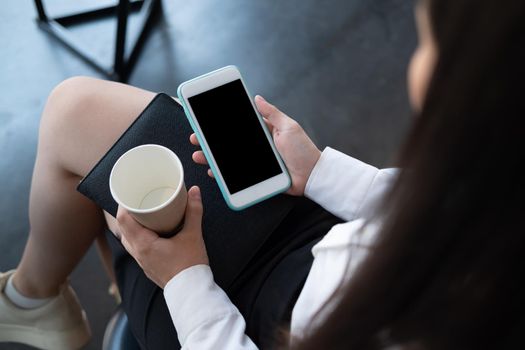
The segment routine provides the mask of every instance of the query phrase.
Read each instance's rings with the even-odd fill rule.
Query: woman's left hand
[[[126,250],[133,256],[148,277],[162,289],[176,275],[185,269],[195,265],[204,264],[209,264],[207,253],[203,239],[201,226],[203,209],[199,187],[195,186],[188,191],[188,201],[185,216],[185,221],[183,229],[171,238],[162,238],[156,233],[146,228],[139,223],[124,209],[119,207],[117,215],[117,219],[120,229],[121,241]]]

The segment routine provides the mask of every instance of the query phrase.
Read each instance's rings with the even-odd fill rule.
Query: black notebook
[[[112,167],[119,157],[131,148],[144,144],[157,144],[165,146],[175,152],[183,164],[185,175],[185,183],[188,189],[195,184],[201,188],[204,209],[203,226],[203,233],[211,266],[217,283],[225,289],[248,263],[264,242],[294,206],[295,198],[285,195],[279,195],[239,212],[231,210],[226,204],[215,181],[207,175],[207,167],[195,164],[192,159],[192,154],[197,148],[189,142],[189,136],[193,132],[181,106],[168,95],[160,93],[152,101],[81,182],[76,189],[114,217],[117,211],[117,204],[112,198],[109,187],[109,178]]]

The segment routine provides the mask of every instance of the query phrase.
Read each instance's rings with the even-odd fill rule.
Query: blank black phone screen
[[[242,83],[239,79],[191,97],[188,100],[225,182],[231,194],[238,192],[281,173],[282,171],[265,134]]]

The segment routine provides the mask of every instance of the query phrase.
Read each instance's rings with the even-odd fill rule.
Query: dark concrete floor
[[[178,84],[187,79],[225,65],[234,64],[240,68],[252,93],[260,93],[300,122],[321,148],[330,145],[377,166],[386,166],[392,157],[410,118],[405,85],[406,66],[416,42],[411,2],[402,0],[337,0],[326,2],[311,0],[277,1],[210,0],[196,1],[164,1],[165,17],[148,42],[129,83],[147,89],[175,94]],[[3,0],[0,15],[0,130],[0,246],[0,272],[16,267],[27,237],[29,226],[27,211],[31,175],[35,154],[39,119],[48,93],[60,81],[74,75],[101,76],[38,29],[34,21],[35,11],[31,1]],[[85,349],[100,349],[104,328],[115,306],[106,292],[108,283],[95,252],[91,250],[73,274],[72,282],[91,320],[95,337]],[[75,28],[76,34],[109,62],[111,55],[114,23],[110,20]],[[47,0],[48,10],[54,16],[106,1],[83,1]],[[0,344],[0,349],[24,349],[28,347],[11,344]]]

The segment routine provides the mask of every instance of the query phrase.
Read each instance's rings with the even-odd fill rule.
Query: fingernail
[[[256,98],[260,98],[259,99],[266,102],[266,100],[260,95],[256,95]]]
[[[190,191],[192,198],[197,199],[201,199],[201,195],[200,190],[198,186],[193,186]]]

